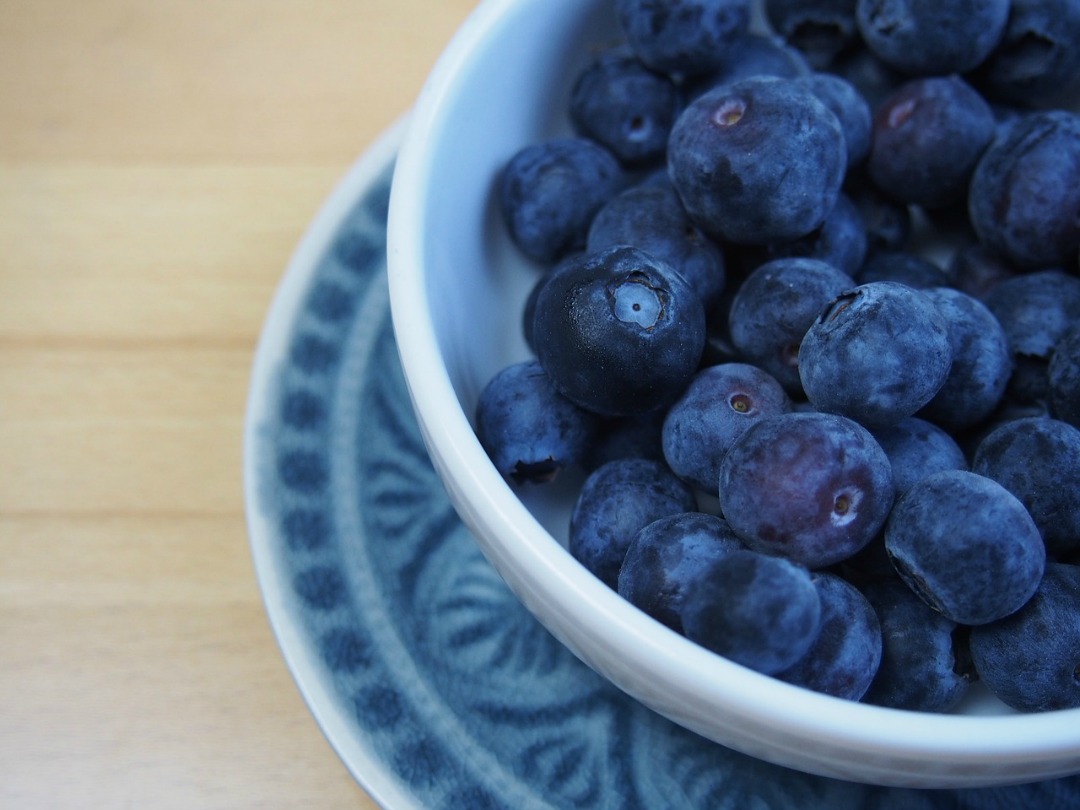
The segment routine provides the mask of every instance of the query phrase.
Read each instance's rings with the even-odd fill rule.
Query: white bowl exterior
[[[541,269],[524,259],[508,240],[497,209],[495,187],[500,168],[520,147],[568,130],[565,112],[572,77],[593,48],[618,39],[611,4],[602,0],[487,0],[474,12],[441,57],[419,99],[398,160],[391,199],[388,243],[391,305],[395,332],[410,392],[428,450],[454,504],[489,559],[530,611],[580,658],[625,691],[663,715],[715,741],[769,761],[813,773],[864,782],[919,787],[958,787],[1030,781],[1080,772],[1080,709],[1032,715],[979,714],[977,702],[967,715],[931,715],[887,709],[830,698],[765,677],[713,655],[643,615],[586,571],[564,548],[571,485],[516,491],[498,474],[474,435],[470,419],[481,388],[500,367],[529,356],[520,329],[522,304]]]

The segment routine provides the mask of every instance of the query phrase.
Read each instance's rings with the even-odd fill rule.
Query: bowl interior
[[[884,783],[934,786],[1013,782],[1080,769],[1080,710],[1037,717],[1013,716],[985,693],[967,703],[962,716],[932,717],[846,702],[791,687],[708,654],[632,608],[583,569],[565,551],[569,510],[581,479],[569,474],[554,486],[512,489],[490,464],[470,424],[480,391],[498,369],[530,355],[521,332],[521,308],[543,268],[525,259],[509,239],[497,207],[496,182],[503,165],[520,147],[570,131],[566,113],[572,79],[594,51],[620,40],[611,2],[604,0],[486,0],[448,47],[420,98],[400,156],[391,199],[388,249],[393,320],[408,383],[430,453],[459,512],[508,584],[549,629],[594,668],[661,713],[701,733],[755,755],[815,772]]]

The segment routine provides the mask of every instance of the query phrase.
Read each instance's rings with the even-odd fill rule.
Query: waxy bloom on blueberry
[[[720,465],[719,497],[723,514],[748,547],[761,552],[787,557],[811,568],[820,568],[847,559],[869,543],[883,526],[895,499],[890,462],[870,433],[856,422],[841,416],[810,412],[794,412],[757,421],[736,440]]]
[[[887,522],[885,538],[887,552],[901,578],[932,608],[959,624],[977,625],[995,621],[1020,609],[1034,593],[1044,573],[1046,551],[1036,526],[1021,502],[1001,485],[979,474],[962,470],[946,470],[932,474],[913,484],[898,501]]]
[[[796,239],[820,227],[835,204],[847,165],[847,148],[839,120],[807,86],[792,79],[756,77],[717,87],[694,100],[676,120],[668,145],[668,165],[673,182],[693,220],[715,239],[745,244],[762,244]]]
[[[947,322],[932,300],[921,292],[901,283],[881,281],[861,285],[841,294],[825,308],[803,337],[799,355],[799,374],[809,400],[818,410],[845,415],[869,427],[884,427],[912,415],[929,402],[946,381],[953,360]]]

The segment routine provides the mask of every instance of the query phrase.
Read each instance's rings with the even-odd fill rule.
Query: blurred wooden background
[[[242,419],[254,347],[275,286],[300,235],[337,179],[378,134],[408,109],[432,64],[476,0],[0,0],[0,808],[364,808],[373,806],[325,741],[305,707],[273,641],[254,578],[242,508]]]

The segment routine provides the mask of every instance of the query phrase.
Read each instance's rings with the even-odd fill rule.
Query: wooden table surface
[[[243,515],[241,469],[243,410],[257,335],[290,253],[323,199],[352,161],[411,104],[433,62],[477,0],[0,0],[0,808],[369,808],[374,806],[336,757],[305,707],[273,640],[255,580]]]

